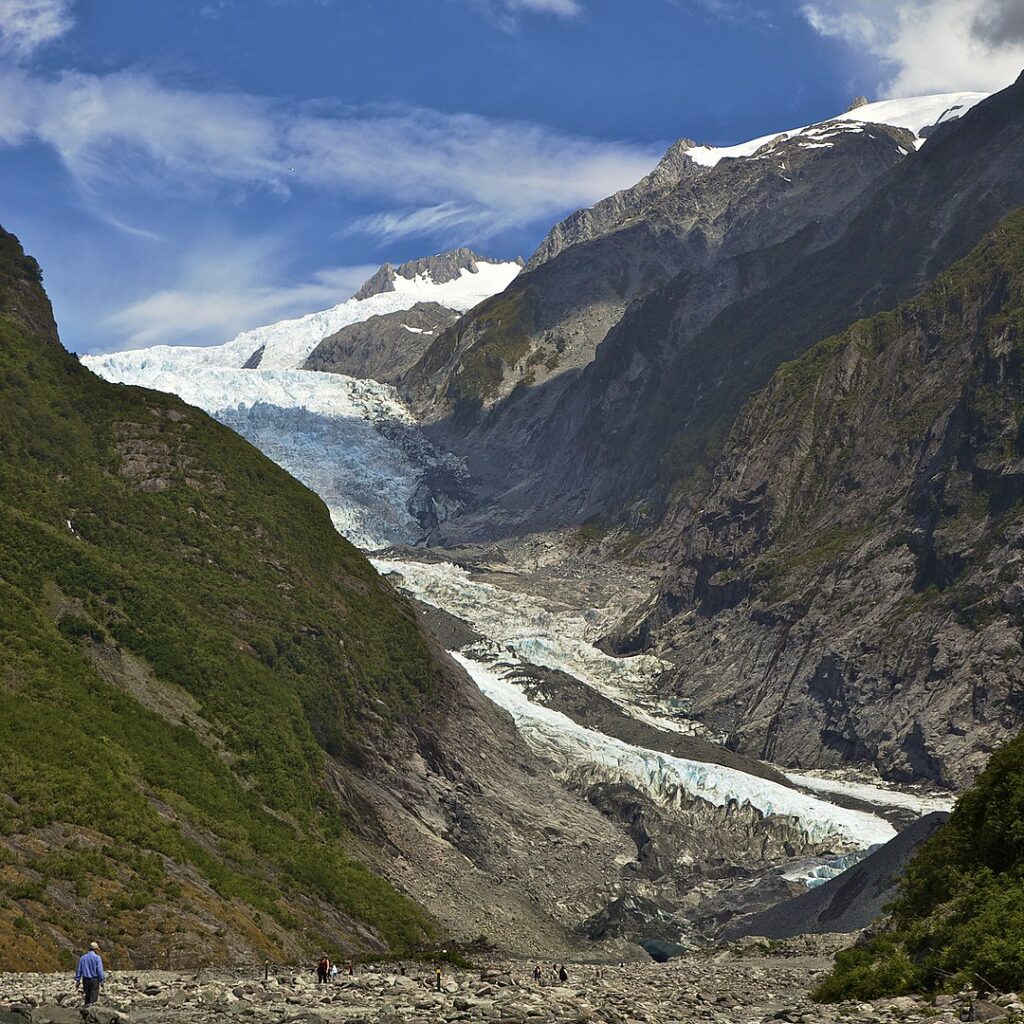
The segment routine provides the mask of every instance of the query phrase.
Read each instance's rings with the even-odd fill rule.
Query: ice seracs
[[[561,768],[558,773],[568,778],[582,766],[593,766],[609,781],[627,781],[659,803],[668,806],[695,797],[721,807],[733,803],[754,808],[765,816],[784,816],[798,820],[801,829],[811,842],[835,841],[853,848],[864,848],[893,839],[897,830],[880,816],[864,811],[850,810],[726,766],[682,758],[636,746],[584,727],[561,713],[530,701],[498,668],[480,662],[457,651],[452,656],[464,667],[486,696],[511,714],[520,732],[534,750]]]

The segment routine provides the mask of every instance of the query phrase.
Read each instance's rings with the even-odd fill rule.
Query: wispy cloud
[[[583,14],[585,10],[584,0],[456,0],[461,4],[474,8],[490,17],[498,27],[511,33],[518,31],[523,17],[530,15],[552,15],[567,21]]]
[[[883,94],[900,96],[960,90],[994,91],[1011,83],[1024,67],[1024,6],[1020,0],[813,0],[801,8],[808,21],[820,34],[840,38],[892,70],[879,87]]]
[[[456,202],[445,202],[436,205],[410,209],[390,210],[367,215],[359,218],[345,227],[341,233],[345,235],[361,234],[371,236],[381,241],[390,241],[401,238],[436,234],[440,232],[450,235],[454,232],[468,229],[476,242],[494,228],[490,211],[481,207],[474,207]]]
[[[0,5],[0,48],[19,57],[26,57],[42,46],[61,36],[73,26],[71,10],[73,0],[1,0]]]
[[[269,323],[331,306],[350,297],[377,268],[373,265],[344,266],[321,270],[307,280],[284,286],[267,279],[268,268],[280,265],[283,246],[280,240],[268,239],[235,242],[223,239],[207,243],[184,255],[175,286],[157,291],[108,316],[105,325],[122,338],[121,347],[131,348],[163,343],[218,343],[258,324]]]
[[[588,204],[642,177],[660,156],[658,148],[565,135],[540,125],[400,106],[359,110],[326,104],[294,104],[243,94],[202,92],[170,88],[143,74],[89,75],[75,72],[49,79],[21,69],[0,70],[0,147],[40,142],[52,148],[84,190],[108,195],[125,190],[150,194],[214,191],[226,187],[268,190],[284,198],[303,188],[345,197],[355,196],[407,212],[379,222],[389,235],[422,231],[430,217],[438,223],[475,222],[482,230],[526,224],[560,215],[569,209]]]
[[[504,6],[513,13],[520,11],[526,12],[555,14],[564,17],[572,17],[582,13],[583,8],[580,0],[504,0]]]

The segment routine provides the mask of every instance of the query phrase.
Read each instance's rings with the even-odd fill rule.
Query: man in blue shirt
[[[90,943],[89,950],[79,958],[75,976],[76,990],[81,984],[84,994],[85,1005],[91,1005],[97,1001],[101,984],[105,981],[105,974],[98,944],[94,941]]]

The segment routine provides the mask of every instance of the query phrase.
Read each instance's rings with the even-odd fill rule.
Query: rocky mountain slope
[[[302,369],[344,374],[361,379],[371,379],[394,385],[400,385],[407,373],[419,360],[438,334],[453,324],[458,317],[457,312],[436,302],[418,302],[408,310],[372,316],[366,320],[351,324],[323,338],[302,364]]]
[[[869,184],[851,206],[820,217],[805,217],[798,209],[788,221],[789,231],[764,237],[765,245],[713,263],[709,274],[685,272],[631,304],[582,371],[530,387],[521,386],[483,416],[453,416],[433,429],[458,451],[471,447],[470,466],[484,483],[486,510],[464,520],[464,533],[629,516],[638,524],[659,516],[672,489],[713,457],[746,396],[764,384],[779,363],[865,314],[885,308],[914,293],[1024,199],[1021,82],[931,131],[921,150],[902,156]],[[775,166],[767,157],[780,145],[806,149],[808,160],[838,159],[840,141],[799,137],[767,143],[767,153],[719,160],[711,171],[741,175],[747,163]],[[534,275],[527,273],[494,302],[505,304],[526,287]],[[537,269],[552,268],[586,247],[580,243]],[[876,129],[854,132],[846,120],[838,137],[868,138]],[[486,317],[487,304],[473,312],[473,324]],[[453,339],[466,326],[462,322],[441,338]],[[597,241],[607,245],[620,237],[615,231]],[[503,466],[503,473],[488,475],[488,464]],[[508,339],[525,336],[516,328]]]
[[[536,388],[549,381],[556,392],[593,359],[595,349],[630,304],[682,273],[715,279],[714,267],[734,256],[782,240],[814,220],[833,215],[850,204],[875,178],[900,161],[913,144],[911,132],[882,125],[865,132],[844,125],[829,132],[827,145],[807,136],[774,140],[758,160],[726,161],[711,167],[696,162],[676,143],[649,178],[612,200],[614,214],[599,207],[585,214],[586,229],[559,226],[544,244],[527,269],[504,293],[491,299],[435,342],[422,359],[408,390],[431,418],[455,414],[473,419],[520,388]],[[701,309],[691,313],[703,323],[723,302],[722,289],[710,286]],[[477,432],[481,440],[495,429],[490,421]]]
[[[1024,725],[1024,436],[1021,417],[1024,400],[1024,212],[1013,215],[916,299],[855,325],[780,368],[737,421],[713,476],[689,495],[663,530],[670,567],[657,598],[617,637],[620,651],[653,645],[676,662],[670,691],[692,700],[695,714],[729,735],[729,746],[779,763],[826,766],[851,761],[874,762],[890,779],[928,778],[954,787],[972,779],[994,749]]]
[[[301,958],[317,947],[370,952],[485,934],[505,945],[564,949],[571,925],[597,910],[635,847],[622,830],[552,780],[517,737],[513,725],[421,631],[413,610],[334,529],[322,501],[228,429],[174,396],[102,382],[61,347],[36,266],[11,235],[0,235],[0,375],[5,412],[0,425],[0,722],[4,739],[0,785],[0,963],[9,968],[54,966],[96,933],[123,965]]]
[[[754,936],[776,939],[823,933],[853,933],[868,928],[884,915],[885,907],[897,896],[909,863],[921,847],[949,818],[948,812],[934,812],[913,822],[895,838],[840,874],[805,892],[757,914],[729,923],[723,935],[727,939]]]
[[[466,457],[494,505],[529,523],[574,521],[617,512],[647,486],[672,438],[652,437],[648,421],[661,417],[658,388],[673,389],[693,357],[677,368],[670,360],[680,355],[680,339],[698,336],[723,310],[777,283],[804,253],[822,248],[844,231],[881,181],[907,163],[927,125],[960,114],[981,96],[908,101],[901,111],[887,104],[870,105],[838,119],[722,151],[678,142],[657,170],[637,186],[558,226],[511,287],[478,308],[438,339],[411,375],[408,391],[423,414],[439,419],[434,434]],[[875,107],[898,126],[871,120]],[[623,453],[620,432],[634,444]],[[682,401],[673,408],[676,415],[690,406]]]

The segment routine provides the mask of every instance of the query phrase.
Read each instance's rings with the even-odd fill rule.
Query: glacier
[[[479,262],[475,273],[463,269],[455,280],[437,284],[424,273],[409,279],[399,276],[395,278],[392,291],[381,292],[362,299],[352,298],[325,310],[245,331],[226,343],[207,346],[181,346],[165,345],[85,357],[82,361],[101,376],[123,377],[158,366],[177,369],[218,367],[241,368],[258,350],[263,349],[258,370],[299,369],[320,340],[346,326],[377,316],[406,310],[421,302],[434,302],[463,313],[485,299],[504,290],[522,269],[517,262],[507,261],[494,263]]]
[[[526,663],[563,672],[581,681],[638,720],[655,727],[686,734],[700,731],[699,725],[686,717],[684,708],[669,709],[653,684],[658,674],[668,666],[658,658],[646,654],[623,659],[607,655],[593,644],[611,624],[594,609],[588,614],[573,610],[553,611],[528,594],[512,591],[476,579],[465,569],[452,563],[370,558],[380,574],[400,577],[399,585],[420,600],[466,621],[479,633],[500,646],[511,664]]]
[[[722,808],[732,803],[753,808],[765,816],[783,816],[795,819],[811,843],[836,841],[858,849],[889,841],[897,832],[887,820],[869,812],[846,809],[774,782],[754,777],[738,770],[712,763],[695,761],[631,745],[580,725],[561,713],[533,702],[498,669],[457,651],[452,654],[488,698],[511,714],[521,734],[535,751],[556,765],[556,773],[567,779],[574,768],[582,764],[599,766],[602,778],[612,781],[625,781],[644,792],[661,805],[669,807],[695,797]]]
[[[173,393],[230,426],[320,496],[327,505],[337,530],[366,551],[420,540],[426,530],[421,515],[431,511],[439,520],[447,514],[424,483],[427,478],[450,480],[454,490],[468,477],[460,461],[434,447],[416,427],[415,420],[393,387],[375,381],[299,369],[313,348],[326,336],[347,325],[430,301],[461,313],[506,287],[521,269],[517,262],[480,262],[475,272],[463,268],[456,279],[439,283],[424,274],[394,277],[392,288],[361,299],[353,297],[329,309],[244,332],[224,344],[208,346],[162,346],[82,357],[84,365],[110,381]],[[257,369],[243,368],[257,350],[263,352]]]

